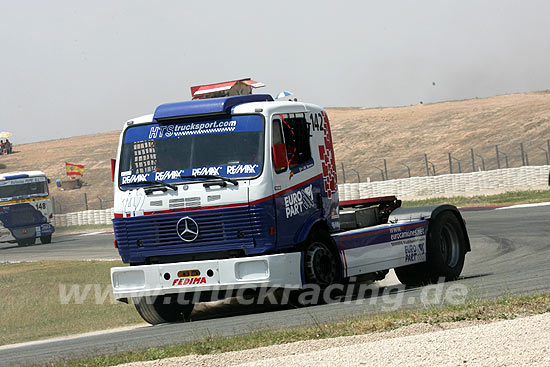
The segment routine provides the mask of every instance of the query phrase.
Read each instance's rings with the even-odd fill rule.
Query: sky
[[[550,1],[473,0],[377,1],[217,1],[102,1],[24,1],[0,0],[0,112],[0,130],[13,133],[11,141],[17,144],[118,130],[130,118],[153,112],[158,104],[190,100],[190,86],[250,77],[268,86],[255,92],[275,94],[283,90],[292,91],[301,100],[327,107],[388,107],[550,89]]]

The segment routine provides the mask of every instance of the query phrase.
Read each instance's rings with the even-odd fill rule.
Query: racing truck
[[[43,171],[20,171],[0,174],[0,242],[16,242],[20,246],[33,245],[38,237],[43,245],[50,243],[55,229],[51,222],[53,215],[52,204],[48,188],[49,180]]]
[[[402,207],[400,200],[393,196],[339,202],[335,156],[328,114],[321,107],[307,103],[275,100],[268,94],[246,94],[162,104],[153,113],[126,121],[120,137],[116,162],[113,166],[115,212],[113,221],[115,244],[126,266],[111,268],[111,278],[114,297],[123,303],[131,300],[144,320],[151,324],[188,320],[195,303],[202,300],[197,294],[231,298],[236,290],[278,287],[299,292],[312,285],[322,290],[358,276],[380,281],[392,268],[403,285],[416,286],[459,277],[470,245],[465,223],[456,207],[449,205],[422,207]]]

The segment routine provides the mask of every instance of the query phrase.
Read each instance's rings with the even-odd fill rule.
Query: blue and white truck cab
[[[403,283],[412,285],[425,284],[441,278],[456,279],[462,271],[465,255],[470,249],[466,228],[458,210],[450,205],[416,208],[400,208],[401,202],[394,197],[388,197],[339,202],[334,151],[328,115],[322,108],[308,103],[274,101],[270,95],[251,94],[160,105],[153,114],[126,121],[121,134],[114,174],[115,217],[113,221],[116,245],[123,261],[131,266],[111,268],[111,278],[115,298],[124,301],[132,298],[140,315],[151,324],[181,320],[190,315],[193,305],[181,304],[182,296],[241,288],[280,287],[299,290],[311,283],[324,288],[354,276],[365,275],[381,280],[392,267]]]
[[[19,246],[33,245],[38,237],[42,244],[50,243],[55,229],[51,222],[53,215],[53,210],[48,187],[49,180],[43,171],[20,171],[0,174],[0,242],[17,242]]]

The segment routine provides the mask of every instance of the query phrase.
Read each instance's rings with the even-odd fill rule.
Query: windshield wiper
[[[177,186],[176,186],[172,184],[161,181],[153,180],[147,180],[149,181],[144,181],[136,182],[129,185],[140,185],[159,186],[166,187],[176,191],[178,190]]]
[[[224,183],[223,187],[224,186],[226,185],[225,182],[227,182],[231,183],[236,186],[238,186],[238,181],[233,179],[221,176],[215,175],[196,175],[194,176],[179,176],[180,179],[195,179],[199,178],[200,179],[213,179],[222,180]]]

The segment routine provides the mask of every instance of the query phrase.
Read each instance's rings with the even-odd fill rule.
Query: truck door
[[[319,170],[315,165],[312,155],[310,137],[310,127],[303,113],[291,114],[277,114],[272,117],[272,140],[274,167],[273,177],[277,227],[277,242],[279,247],[287,247],[300,241],[298,236],[305,226],[321,216],[321,211],[318,207],[318,196],[320,192],[322,181]]]

